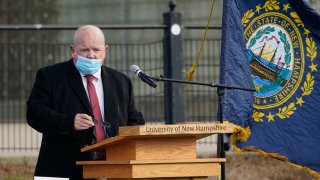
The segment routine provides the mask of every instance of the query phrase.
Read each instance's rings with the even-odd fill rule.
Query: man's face
[[[70,46],[74,63],[76,63],[77,59],[77,55],[83,56],[88,58],[91,59],[100,59],[103,65],[108,46],[104,44],[104,40],[100,33],[96,31],[92,30],[90,31],[82,32],[78,34],[76,38],[75,45]]]

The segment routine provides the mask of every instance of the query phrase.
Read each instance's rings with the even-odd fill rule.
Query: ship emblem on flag
[[[317,49],[313,38],[308,36],[311,32],[304,27],[303,23],[295,11],[290,11],[290,4],[281,4],[277,0],[266,1],[263,5],[259,5],[254,9],[250,9],[242,16],[242,22],[244,29],[244,35],[246,42],[247,54],[251,69],[252,77],[256,91],[254,99],[254,108],[253,117],[256,122],[261,122],[266,121],[271,122],[286,119],[291,116],[303,106],[305,96],[311,95],[314,87],[314,77],[313,73],[317,65],[313,60],[317,58]]]

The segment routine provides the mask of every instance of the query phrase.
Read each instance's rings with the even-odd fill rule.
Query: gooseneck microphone
[[[142,81],[146,83],[150,86],[154,88],[158,87],[157,86],[157,85],[151,77],[146,74],[136,65],[131,65],[129,69],[130,69],[130,71],[139,77]]]

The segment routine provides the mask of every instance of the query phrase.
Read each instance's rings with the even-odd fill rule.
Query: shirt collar
[[[94,77],[94,79],[100,79],[101,77],[101,67],[98,71],[91,75],[95,76]],[[81,75],[81,77],[85,78],[85,75],[80,72],[79,72]]]

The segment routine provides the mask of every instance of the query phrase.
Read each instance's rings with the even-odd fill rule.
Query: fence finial
[[[169,4],[170,12],[173,12],[176,6],[176,1],[174,0],[170,0]]]

